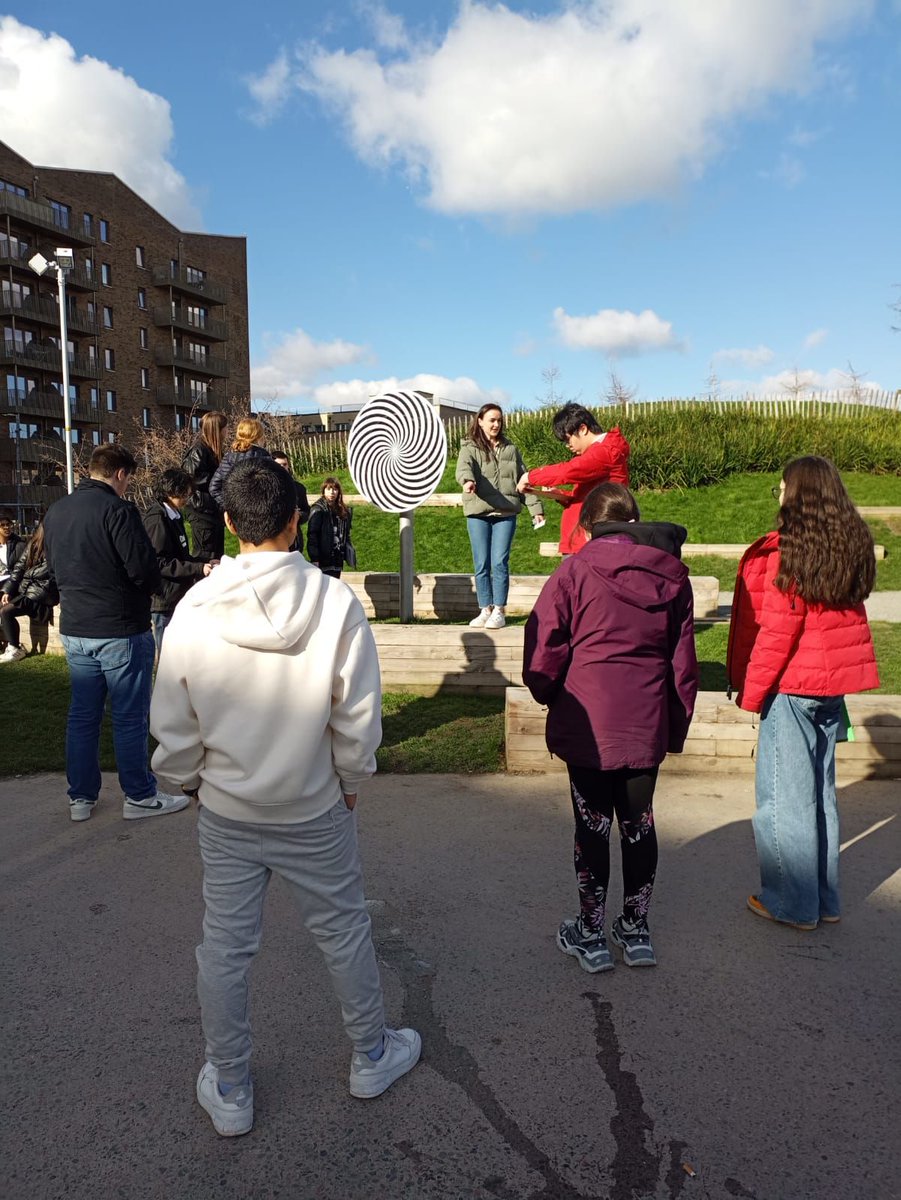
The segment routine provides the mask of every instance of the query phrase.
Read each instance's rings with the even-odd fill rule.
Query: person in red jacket
[[[740,562],[734,597],[727,658],[729,684],[740,708],[761,714],[756,761],[756,811],[753,821],[762,889],[748,898],[748,907],[759,916],[805,930],[839,921],[839,822],[835,789],[835,747],[846,728],[843,696],[880,686],[871,634],[863,603],[875,584],[875,559],[872,535],[848,495],[833,462],[810,455],[790,462],[783,473],[777,529],[752,544]]]
[[[533,469],[523,474],[518,483],[518,490],[544,492],[564,505],[559,546],[560,554],[567,555],[577,552],[587,541],[585,530],[579,525],[582,503],[593,488],[604,481],[629,486],[628,461],[631,447],[616,426],[605,433],[592,413],[580,404],[568,403],[555,414],[553,420],[553,435],[572,452],[574,457],[569,461]],[[573,485],[570,492],[557,490],[562,485]]]

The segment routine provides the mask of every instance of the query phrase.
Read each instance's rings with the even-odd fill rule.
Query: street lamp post
[[[58,247],[55,251],[56,259],[48,261],[39,252],[29,260],[29,265],[39,276],[43,276],[47,270],[55,270],[58,284],[61,346],[60,345],[64,418],[64,438],[66,457],[66,481],[68,494],[74,490],[71,414],[69,391],[69,372],[65,284],[65,273],[74,266],[74,254],[71,248]]]

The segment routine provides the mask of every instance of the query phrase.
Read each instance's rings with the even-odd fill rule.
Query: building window
[[[208,312],[208,308],[195,305],[190,305],[186,307],[187,323],[197,328],[203,328],[207,325]]]
[[[201,429],[202,417],[197,414],[191,415],[191,427],[193,432],[199,433]]]
[[[106,348],[104,351],[104,367],[108,370],[115,370],[115,351],[111,348]]]
[[[87,349],[89,363],[96,364],[97,358],[95,345],[93,343],[89,343]]]
[[[142,410],[142,427],[146,429],[151,428],[151,409],[145,406]]]
[[[208,396],[208,388],[206,382],[194,379],[189,379],[189,393],[192,404],[206,404]]]
[[[177,431],[183,431],[187,426],[187,414],[181,410],[176,410],[175,415],[175,426]]]
[[[94,446],[100,445],[101,441],[101,437],[99,429],[92,429],[92,442]]]
[[[4,180],[0,179],[0,191],[7,191],[25,198],[29,195],[27,189]]]
[[[117,411],[117,394],[115,390],[106,390],[106,408],[108,412],[112,413]]]
[[[140,369],[141,373],[141,384],[142,388],[147,389],[150,387],[150,375],[149,368],[143,367]]]
[[[185,277],[187,282],[196,284],[204,282],[206,278],[206,271],[190,266],[186,266],[185,271]]]
[[[29,256],[29,243],[15,234],[9,234],[4,230],[0,229],[0,259],[27,260]]]
[[[107,263],[101,263],[101,283],[106,286],[111,286],[112,281],[111,274],[111,266]]]
[[[88,256],[84,261],[84,268],[86,277],[89,281],[93,280],[93,260]]]
[[[56,201],[50,200],[50,206],[53,212],[53,219],[55,223],[59,228],[67,230],[70,228],[71,214],[71,207]]]
[[[145,268],[146,266],[145,251],[143,246],[136,246],[135,248],[136,264],[138,268]]]
[[[188,356],[192,362],[203,364],[208,360],[209,352],[209,348],[204,344],[193,342],[188,342]]]
[[[113,310],[111,306],[102,306],[103,322],[103,326],[106,328],[113,328]]]
[[[170,261],[170,278],[178,278],[179,272],[179,263],[177,258],[172,258]]]
[[[103,243],[110,243],[110,226],[108,221],[101,218],[99,222],[100,238]]]
[[[94,237],[94,219],[91,213],[84,212],[83,218],[84,234],[89,237]]]
[[[106,441],[109,443],[115,443],[117,435],[115,432],[109,432],[106,436]]]
[[[147,302],[146,289],[140,287],[137,292],[138,309],[147,309]]]
[[[141,349],[148,349],[149,345],[148,336],[148,331],[146,327],[139,327],[139,344]]]
[[[91,408],[95,409],[99,409],[99,389],[95,386],[90,388],[90,392],[89,399]]]

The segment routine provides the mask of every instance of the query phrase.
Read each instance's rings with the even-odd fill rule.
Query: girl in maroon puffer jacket
[[[748,907],[759,916],[807,930],[839,921],[839,824],[835,790],[835,746],[844,726],[844,694],[876,688],[879,683],[871,634],[863,603],[875,583],[875,560],[872,536],[847,493],[836,468],[829,460],[810,455],[790,462],[783,473],[777,529],[750,546],[740,564],[734,597],[727,663],[730,688],[738,688],[738,707],[761,714],[756,763],[756,812],[753,823],[761,876],[761,892],[748,898]]]
[[[548,748],[567,764],[575,822],[574,854],[580,902],[580,918],[564,920],[557,934],[558,947],[591,973],[614,967],[604,930],[610,867],[610,838],[614,814],[619,825],[623,875],[623,909],[610,931],[628,966],[653,966],[656,962],[647,920],[657,865],[657,844],[652,805],[659,764],[668,752],[681,752],[692,715],[698,682],[693,626],[693,599],[687,568],[677,558],[687,531],[669,523],[642,523],[633,495],[622,485],[604,482],[589,493],[582,506],[581,523],[591,540],[562,564],[547,581],[526,626],[523,679],[535,698],[548,706],[546,737]]]

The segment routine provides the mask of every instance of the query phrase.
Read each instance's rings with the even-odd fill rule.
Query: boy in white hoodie
[[[235,467],[224,486],[225,524],[240,540],[237,558],[223,557],[217,570],[196,585],[178,606],[167,629],[151,706],[151,730],[160,743],[153,757],[153,768],[198,798],[205,913],[202,944],[197,948],[198,983],[207,1058],[197,1081],[197,1098],[222,1136],[246,1134],[253,1125],[253,1090],[250,1078],[251,1034],[247,1013],[247,973],[260,943],[263,900],[273,871],[290,885],[304,922],[325,957],[353,1049],[349,1090],[360,1099],[376,1097],[418,1062],[422,1042],[415,1030],[385,1028],[382,991],[364,898],[354,812],[359,785],[373,774],[381,735],[379,670],[375,644],[360,604],[349,589],[289,551],[297,532],[296,490],[290,474],[269,459],[257,459]]]

